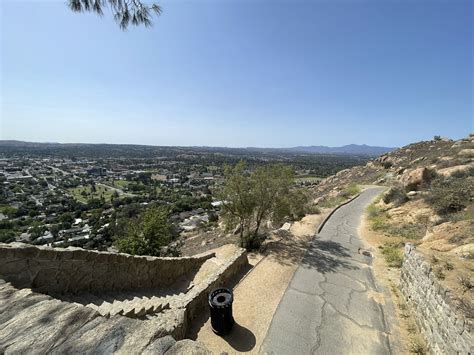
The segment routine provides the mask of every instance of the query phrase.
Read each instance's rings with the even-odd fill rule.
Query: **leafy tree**
[[[289,195],[290,189],[293,179],[293,173],[291,169],[282,165],[271,165],[269,166],[259,167],[252,173],[251,177],[252,193],[254,197],[256,205],[255,221],[256,225],[253,233],[255,237],[257,237],[262,221],[268,218],[275,210],[282,201],[284,197]]]
[[[70,228],[70,227],[74,221],[74,217],[72,213],[68,212],[67,213],[63,213],[59,218],[59,220],[62,224],[64,228]]]
[[[153,14],[160,15],[162,11],[161,7],[157,4],[147,5],[142,2],[142,0],[69,0],[68,4],[71,10],[75,12],[94,12],[99,15],[102,16],[104,12],[104,8],[108,7],[113,14],[115,19],[123,31],[131,24],[136,26],[144,24],[146,28],[152,26],[151,18]]]
[[[34,240],[38,238],[43,235],[44,231],[45,231],[45,227],[39,223],[38,222],[34,222],[30,230],[31,239]]]
[[[282,223],[289,219],[292,220],[298,220],[304,217],[307,211],[308,196],[305,192],[300,189],[289,190],[287,194],[282,194],[278,197],[278,201],[276,202],[272,216],[272,220],[277,223]]]
[[[245,227],[248,227],[255,210],[256,205],[252,190],[252,182],[249,174],[245,172],[246,166],[245,162],[241,161],[233,167],[226,166],[224,174],[225,178],[225,182],[220,191],[219,190],[220,199],[224,201],[222,209],[224,217],[228,225],[238,222],[241,243],[244,244],[244,235]]]
[[[158,256],[162,255],[162,248],[168,245],[173,240],[172,226],[169,220],[169,213],[167,209],[162,206],[155,205],[148,208],[144,214],[138,220],[134,219],[129,222],[126,228],[125,236],[119,238],[115,241],[115,245],[120,252],[136,255],[145,255]]]
[[[255,246],[262,223],[266,220],[273,219],[281,220],[285,217],[292,217],[295,210],[295,203],[302,204],[298,208],[305,206],[305,196],[290,190],[293,182],[293,173],[291,169],[280,164],[258,167],[251,173],[246,171],[246,164],[241,161],[234,168],[226,167],[225,174],[225,182],[219,193],[220,199],[224,201],[222,208],[224,219],[229,227],[237,221],[239,228],[241,245],[248,248]],[[304,211],[297,211],[298,215],[304,215]]]
[[[53,236],[53,237],[57,237],[59,234],[60,229],[61,231],[60,225],[56,224],[52,225],[51,224],[50,231]]]

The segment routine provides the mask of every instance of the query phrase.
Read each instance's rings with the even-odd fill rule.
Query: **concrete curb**
[[[319,234],[324,227],[327,222],[337,210],[343,206],[348,204],[360,196],[360,193],[357,193],[355,196],[344,202],[333,209],[320,224],[317,230],[316,235]]]

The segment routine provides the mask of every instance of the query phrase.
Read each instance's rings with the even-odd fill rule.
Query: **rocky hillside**
[[[312,192],[317,204],[322,198],[337,196],[338,192],[344,190],[350,183],[363,184],[380,184],[389,185],[397,181],[406,181],[416,179],[416,175],[422,172],[416,168],[426,168],[447,177],[458,171],[466,171],[474,167],[473,153],[474,149],[474,135],[472,134],[467,138],[456,141],[445,139],[426,141],[411,144],[383,155],[374,160],[370,161],[365,165],[343,170],[323,180]],[[427,171],[423,170],[422,178],[426,180]]]
[[[386,192],[367,210],[372,229],[380,235],[380,247],[389,267],[400,267],[403,257],[401,249],[405,243],[411,242],[426,256],[441,283],[451,290],[459,305],[470,317],[474,316],[473,311],[474,290],[472,277],[474,269],[474,133],[467,138],[455,141],[447,139],[438,139],[411,144],[381,156],[365,165],[341,171],[337,174],[324,180],[312,190],[315,204],[320,205],[343,198],[350,185],[378,184],[387,186]]]

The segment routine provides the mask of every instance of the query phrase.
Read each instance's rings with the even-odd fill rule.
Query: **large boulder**
[[[406,190],[409,191],[416,190],[420,185],[425,184],[429,184],[432,176],[431,171],[425,167],[415,169],[404,172],[400,179],[401,182]]]
[[[458,165],[441,169],[437,170],[436,171],[437,174],[445,177],[449,177],[457,173],[464,173],[469,171],[474,168],[474,161],[473,163],[461,165]]]
[[[458,152],[458,156],[459,155],[463,157],[470,158],[474,158],[474,149],[470,148],[468,149],[464,149]]]

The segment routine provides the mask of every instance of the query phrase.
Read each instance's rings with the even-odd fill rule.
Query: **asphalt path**
[[[371,267],[372,257],[368,254],[358,233],[358,227],[366,207],[384,188],[373,187],[364,191],[354,200],[338,209],[329,219],[319,234],[315,236],[302,263],[295,273],[275,313],[260,352],[275,354],[392,354],[383,296],[376,284]]]

